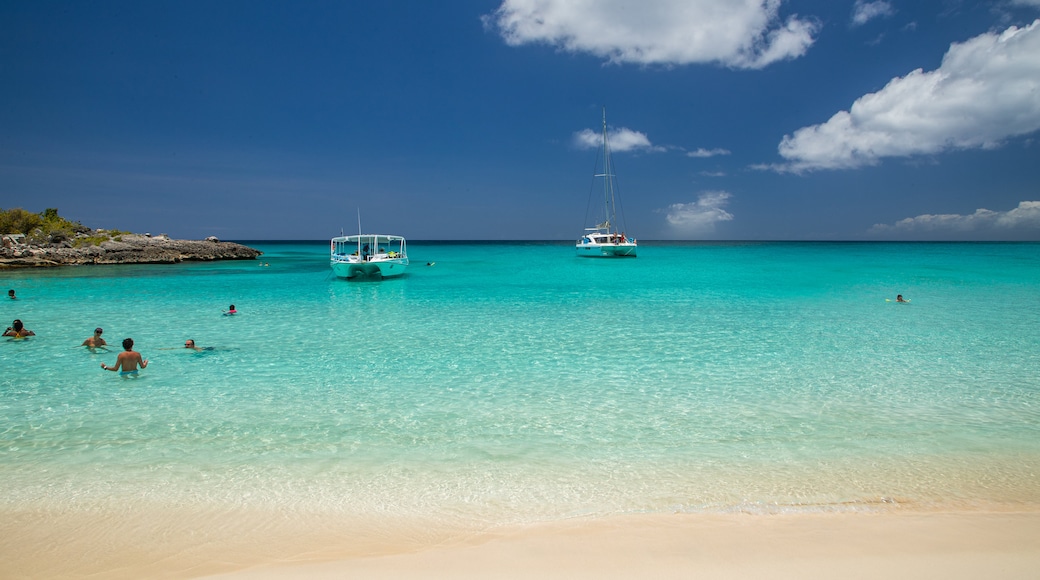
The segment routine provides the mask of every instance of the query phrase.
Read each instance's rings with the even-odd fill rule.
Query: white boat
[[[620,203],[620,194],[613,170],[607,134],[607,128],[604,107],[603,112],[602,139],[602,151],[603,173],[594,173],[594,181],[599,178],[603,178],[603,213],[599,215],[598,202],[593,203],[595,188],[590,192],[589,209],[586,220],[587,224],[593,205],[597,206],[594,227],[586,227],[583,236],[575,243],[578,257],[637,257],[637,241],[619,230],[617,220],[617,207]]]
[[[381,234],[359,234],[331,238],[331,266],[337,277],[351,279],[362,277],[377,278],[385,278],[403,275],[409,263],[407,255],[405,237]]]

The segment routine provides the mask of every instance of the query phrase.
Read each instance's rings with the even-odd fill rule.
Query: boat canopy
[[[378,234],[356,234],[347,236],[340,236],[332,239],[332,243],[355,243],[359,242],[364,243],[387,244],[397,242],[401,242],[406,239],[401,236]]]

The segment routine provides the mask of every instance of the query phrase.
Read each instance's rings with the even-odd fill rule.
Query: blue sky
[[[322,2],[186,1],[0,2],[0,207],[50,208],[87,225],[191,238],[254,239],[323,239],[355,229],[359,209],[365,231],[401,234],[413,239],[577,239],[584,223],[596,154],[581,136],[599,130],[605,106],[628,234],[640,239],[743,240],[1039,240],[1040,221],[1040,0],[637,0],[550,0]]]

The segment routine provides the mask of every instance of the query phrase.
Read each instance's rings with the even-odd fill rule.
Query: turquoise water
[[[937,244],[783,243],[645,244],[635,260],[577,259],[570,243],[409,243],[412,265],[406,277],[382,282],[350,282],[330,277],[326,243],[255,243],[268,266],[250,262],[24,270],[0,273],[1,285],[16,289],[20,300],[0,302],[0,318],[21,318],[37,337],[0,343],[0,508],[14,510],[132,511],[134,505],[250,507],[288,511],[427,518],[453,525],[515,524],[587,515],[688,512],[1037,508],[1040,490],[1040,244]],[[150,365],[135,380],[98,368],[115,362],[119,341],[129,335]],[[97,354],[78,346],[98,325],[113,347]],[[198,353],[178,349],[188,337],[215,350]],[[899,293],[913,300],[907,306],[885,301]],[[221,316],[233,302],[241,314]]]

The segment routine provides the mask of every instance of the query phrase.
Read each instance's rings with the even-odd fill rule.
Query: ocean
[[[59,268],[0,272],[1,289],[14,288],[20,299],[0,301],[0,317],[23,320],[36,337],[0,343],[0,511],[9,514],[95,514],[110,522],[147,510],[258,511],[286,521],[321,514],[360,521],[397,522],[416,534],[469,533],[494,527],[633,513],[763,513],[914,510],[1036,510],[1040,499],[1040,243],[643,243],[638,259],[579,259],[571,242],[410,242],[408,275],[379,282],[336,280],[328,266],[328,242],[248,242],[265,252],[259,261]],[[151,362],[135,379],[100,369],[114,362],[124,336]],[[100,325],[111,350],[94,352],[78,345]],[[189,337],[208,351],[179,349]],[[153,526],[188,525],[173,518]],[[239,314],[221,315],[233,303]]]

